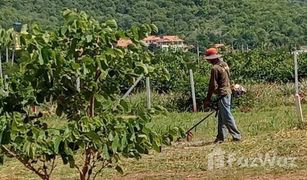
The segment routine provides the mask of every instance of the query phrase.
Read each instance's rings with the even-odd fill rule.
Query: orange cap
[[[205,53],[205,58],[209,60],[214,59],[220,58],[222,56],[218,54],[218,50],[215,48],[210,48],[206,50]]]

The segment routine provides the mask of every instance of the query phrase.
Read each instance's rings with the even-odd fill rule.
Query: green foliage
[[[190,52],[178,51],[171,50],[167,51],[159,51],[155,52],[155,56],[153,61],[162,62],[166,72],[170,75],[168,79],[162,79],[158,77],[152,77],[151,83],[154,90],[160,93],[173,93],[177,96],[170,101],[173,101],[166,105],[167,110],[183,111],[192,110],[191,104],[192,100],[191,97],[190,74],[190,70],[192,70],[193,74],[196,91],[196,96],[199,101],[203,101],[201,100],[204,99],[207,88],[208,81],[210,73],[210,64],[203,60],[198,60],[196,55]],[[160,103],[165,104],[165,101]]]
[[[198,110],[202,110],[202,104],[206,94],[209,80],[211,65],[201,57],[198,62],[195,55],[189,52],[171,51],[163,51],[161,52],[156,52],[155,60],[163,62],[165,69],[169,71],[170,81],[157,78],[153,78],[152,86],[158,93],[171,93],[174,95],[162,95],[164,100],[157,100],[166,107],[168,111],[190,111],[192,107],[191,89],[189,75],[189,69],[193,69],[197,103],[199,105]],[[287,49],[279,48],[268,51],[261,49],[256,49],[249,51],[234,51],[224,52],[223,60],[229,64],[231,71],[231,77],[232,83],[238,83],[247,85],[257,83],[281,83],[290,82],[294,80],[294,67],[293,54]],[[240,108],[245,107],[252,108],[255,97],[252,93],[248,92],[245,96],[239,99],[234,98],[234,106]],[[306,54],[301,54],[299,57],[299,79],[304,78],[307,74],[306,70],[307,58]]]
[[[66,8],[74,8],[83,10],[94,16],[101,22],[114,18],[119,22],[118,26],[125,29],[128,29],[135,25],[139,25],[145,23],[151,23],[156,24],[159,29],[159,34],[177,34],[183,36],[191,43],[195,45],[198,43],[204,48],[213,43],[224,43],[232,46],[238,49],[243,48],[247,48],[280,46],[292,44],[293,46],[306,44],[306,21],[307,7],[305,1],[294,1],[282,0],[276,1],[236,0],[225,1],[225,0],[206,1],[196,0],[189,1],[185,0],[176,1],[168,0],[137,1],[119,0],[93,0],[89,1],[75,0],[61,0],[45,1],[47,0],[23,1],[12,0],[8,1],[1,1],[0,6],[0,17],[1,27],[10,28],[15,21],[20,21],[26,24],[31,24],[38,21],[45,29],[55,29],[65,19],[59,15],[62,10]]]
[[[170,50],[168,51],[159,51],[155,52],[155,56],[153,60],[154,64],[156,62],[160,63],[161,62],[164,68],[164,72],[168,74],[170,78],[166,79],[161,79],[158,77],[153,77],[152,80],[152,84],[155,89],[156,90],[160,92],[165,92],[172,91],[176,90],[181,91],[186,87],[186,82],[188,82],[189,78],[188,73],[189,75],[189,69],[195,69],[196,66],[197,68],[197,60],[195,55],[189,52],[178,51],[174,50]]]
[[[175,133],[164,135],[158,134],[145,126],[152,119],[148,111],[139,112],[135,118],[126,120],[120,117],[131,111],[129,104],[119,97],[121,82],[126,81],[132,82],[135,77],[154,74],[162,67],[157,63],[151,63],[152,54],[139,41],[157,29],[154,25],[147,25],[135,26],[126,31],[119,29],[116,22],[112,20],[101,23],[89,17],[86,13],[73,10],[67,10],[63,12],[65,23],[57,31],[45,32],[37,25],[33,25],[29,32],[23,31],[20,36],[21,48],[16,70],[9,74],[10,78],[1,89],[3,92],[0,97],[1,109],[0,143],[2,150],[1,154],[15,157],[29,169],[34,172],[43,179],[49,179],[54,167],[54,160],[60,156],[64,164],[69,164],[71,168],[79,169],[80,179],[85,179],[92,176],[96,163],[100,163],[101,167],[114,166],[119,172],[123,171],[117,164],[121,156],[140,159],[141,154],[147,154],[150,149],[160,151],[163,143],[169,144]],[[51,99],[57,106],[56,115],[65,117],[67,121],[64,126],[57,129],[50,128],[48,122],[42,122],[42,113],[32,116],[27,112],[27,108],[34,105],[41,106]],[[127,48],[115,47],[119,38],[130,38],[134,43]],[[77,153],[82,153],[85,159],[82,165],[76,163],[76,157]],[[75,87],[79,80],[80,88]],[[39,163],[43,167],[36,168]],[[160,73],[161,77],[166,75]]]
[[[289,82],[294,81],[294,56],[290,50],[282,48],[267,50],[257,49],[245,52],[236,52],[236,51],[225,54],[224,60],[228,63],[231,69],[231,76],[233,81],[237,83],[265,82]],[[299,79],[306,77],[306,68],[307,58],[306,54],[300,54],[298,63],[299,65]]]
[[[294,65],[293,56],[289,50],[283,49],[278,49],[276,50],[267,51],[263,50],[254,50],[246,52],[239,52],[241,53],[236,52],[230,53],[225,56],[225,61],[228,62],[231,68],[232,77],[235,81],[243,83],[248,81],[261,82],[286,82],[290,81],[294,79]],[[300,61],[301,65],[305,64],[306,60],[302,55]],[[304,73],[305,69],[301,68],[303,71],[300,73]]]

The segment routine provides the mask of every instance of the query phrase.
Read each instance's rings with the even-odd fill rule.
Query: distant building
[[[177,36],[172,35],[168,35],[166,36],[149,36],[143,39],[143,41],[145,44],[145,45],[163,49],[170,49],[168,48],[177,49],[182,49],[186,50],[191,48],[194,46],[186,46],[188,45],[184,44],[184,40],[183,40]],[[126,48],[127,47],[131,44],[133,44],[133,42],[129,39],[119,39],[117,42],[117,46]]]
[[[149,36],[143,39],[146,45],[151,46],[149,45],[153,45],[159,48],[165,49],[172,48],[176,49],[180,48],[184,48],[187,46],[184,44],[184,40],[183,40],[177,36],[171,35],[167,35],[165,36]]]
[[[157,42],[158,41],[162,38],[158,36],[149,36],[143,39],[143,41],[148,45],[152,44],[156,44]]]
[[[303,50],[307,50],[307,46],[301,46],[300,49]]]
[[[223,44],[215,44],[211,47],[218,48],[222,48],[226,46]]]
[[[130,44],[134,44],[133,43],[130,39],[121,39],[123,38],[119,39],[117,42],[117,45],[116,46],[125,48],[129,46]]]

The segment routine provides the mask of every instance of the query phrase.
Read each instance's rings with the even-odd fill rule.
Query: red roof
[[[148,36],[142,40],[147,41],[156,41],[160,39],[160,37],[156,36]]]
[[[162,38],[163,42],[182,42],[184,41],[177,36],[163,36]]]

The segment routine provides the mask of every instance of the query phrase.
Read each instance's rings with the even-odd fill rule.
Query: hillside
[[[123,28],[128,28],[134,24],[145,23],[155,23],[159,28],[159,34],[178,34],[185,38],[191,43],[196,43],[197,41],[203,46],[213,43],[221,42],[232,45],[236,48],[247,47],[261,47],[289,45],[298,45],[307,44],[307,1],[272,0],[228,0],[230,1],[218,0],[213,1],[207,0],[153,0],[149,1],[145,0],[90,0],[86,1],[80,0],[55,0],[51,1],[41,0],[26,0],[22,1],[12,0],[2,0],[0,3],[0,25],[6,28],[10,27],[12,23],[18,20],[24,23],[40,22],[46,29],[58,26],[62,20],[60,11],[66,8],[76,8],[87,12],[102,21],[108,19],[114,18],[119,22],[119,26]]]

